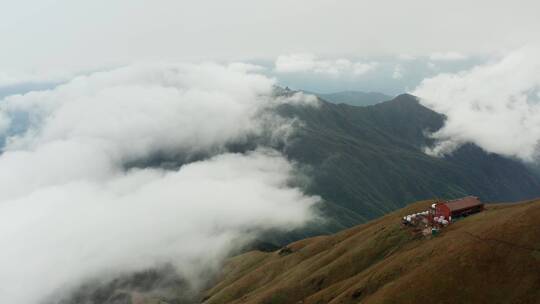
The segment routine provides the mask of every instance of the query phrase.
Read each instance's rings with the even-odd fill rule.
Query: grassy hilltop
[[[218,283],[207,292],[205,304],[224,303],[378,303],[540,303],[540,200],[523,203],[488,205],[487,210],[457,222],[448,227],[437,237],[430,239],[421,238],[400,227],[400,217],[426,209],[433,202],[429,201],[419,202],[362,225],[332,235],[315,237],[295,242],[280,250],[268,253],[257,251],[252,251],[230,259]]]

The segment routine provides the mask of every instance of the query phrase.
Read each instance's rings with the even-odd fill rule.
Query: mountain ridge
[[[337,105],[321,100],[319,108],[284,105],[277,110],[280,115],[297,119],[302,122],[288,144],[280,149],[291,160],[309,168],[305,173],[313,180],[305,189],[308,194],[320,195],[324,200],[323,208],[333,223],[326,231],[334,232],[383,215],[412,202],[435,197],[452,198],[473,194],[492,202],[515,201],[540,196],[540,177],[521,162],[486,152],[472,144],[466,144],[450,155],[439,157],[429,156],[423,152],[424,147],[434,145],[434,140],[425,135],[443,127],[445,117],[421,105],[415,96],[403,94],[391,100],[370,107],[356,107],[343,104]],[[349,218],[343,221],[339,214],[346,214]]]
[[[306,93],[315,95],[329,102],[337,104],[346,104],[354,106],[368,106],[377,104],[384,101],[392,99],[392,96],[377,92],[350,91],[342,91],[330,93],[316,93],[307,91],[303,91]]]

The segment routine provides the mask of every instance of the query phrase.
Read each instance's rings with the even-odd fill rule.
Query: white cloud
[[[464,60],[468,58],[467,56],[461,53],[457,52],[437,52],[439,53],[434,53],[429,56],[429,59],[433,61],[455,61]]]
[[[399,54],[398,57],[399,60],[406,61],[411,61],[416,60],[416,56],[414,56],[410,54]]]
[[[428,62],[427,65],[428,69],[435,71],[439,69],[438,68],[436,64],[432,62]]]
[[[378,64],[376,62],[372,62],[366,63],[365,63],[358,62],[354,63],[352,68],[354,76],[355,75],[361,75],[366,73],[376,68]]]
[[[316,59],[315,55],[311,54],[293,54],[289,55],[284,55],[280,56],[276,59],[275,66],[275,70],[280,73],[287,73],[304,72],[314,70],[316,67]]]
[[[11,123],[11,119],[6,115],[5,114],[0,112],[0,137],[1,139],[1,135],[7,132]]]
[[[463,0],[441,2],[416,0],[398,2],[394,1],[382,1],[375,3],[371,1],[343,0],[337,5],[331,1],[309,0],[286,1],[280,0],[259,2],[244,0],[220,1],[168,1],[164,3],[133,0],[75,2],[67,0],[39,0],[6,1],[0,13],[2,45],[0,68],[12,67],[16,70],[36,67],[51,68],[87,65],[91,68],[149,60],[219,60],[269,58],[292,52],[307,52],[322,54],[353,52],[362,56],[387,54],[391,52],[424,55],[437,51],[451,50],[468,54],[496,52],[539,40],[537,30],[540,26],[538,15],[540,5],[538,1],[524,0],[517,4],[511,1]],[[359,18],[358,12],[368,12]],[[94,22],[99,15],[100,23]],[[489,6],[489,14],[484,13]]]
[[[515,156],[527,161],[531,161],[538,157],[540,141],[540,102],[537,94],[540,90],[540,61],[538,55],[540,49],[536,47],[527,47],[512,52],[497,62],[476,67],[470,70],[455,74],[441,74],[430,79],[426,79],[414,90],[414,94],[421,97],[421,102],[428,107],[447,116],[444,127],[432,135],[440,142],[433,148],[427,149],[428,153],[439,155],[451,152],[462,144],[468,142],[473,142],[487,151],[510,156]]]
[[[205,270],[215,269],[234,246],[243,243],[265,228],[289,230],[300,226],[313,217],[311,207],[318,199],[303,195],[299,189],[288,185],[295,174],[293,166],[277,152],[262,148],[247,154],[222,154],[224,145],[268,132],[281,136],[287,135],[292,121],[274,116],[270,110],[276,105],[289,102],[314,106],[318,102],[308,96],[272,97],[274,80],[246,71],[246,65],[224,65],[208,64],[137,65],[78,77],[52,90],[7,97],[0,104],[0,116],[15,118],[22,116],[28,117],[22,134],[12,134],[8,125],[4,132],[8,137],[5,150],[0,156],[0,270],[0,303],[36,303],[59,288],[69,288],[90,277],[135,271],[170,261],[194,285],[200,284]],[[126,164],[160,155],[189,155],[198,151],[214,156],[209,159],[185,165],[178,169],[151,168],[126,170]]]
[[[403,76],[403,69],[401,65],[400,64],[396,64],[398,65],[395,65],[392,75],[392,78],[395,79],[401,79]]]
[[[280,55],[275,62],[275,71],[278,73],[306,73],[311,72],[336,76],[346,73],[358,76],[366,73],[376,68],[378,63],[374,62],[353,62],[347,59],[342,58],[334,59],[322,59],[312,54],[305,53],[301,54]]]
[[[66,81],[74,77],[77,73],[70,71],[63,71],[59,70],[53,71],[50,70],[46,71],[30,71],[32,72],[14,71],[9,72],[5,71],[0,71],[0,88],[5,87],[14,86],[23,84],[40,83],[53,83],[51,84],[60,83]]]

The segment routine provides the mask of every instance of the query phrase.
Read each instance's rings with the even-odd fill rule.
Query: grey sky
[[[360,1],[354,0],[334,1],[312,0],[288,1],[253,1],[243,0],[221,1],[158,1],[124,0],[114,1],[22,0],[18,1],[1,1],[0,18],[0,35],[2,42],[0,68],[4,70],[34,69],[93,68],[144,60],[242,60],[272,58],[282,54],[307,52],[328,56],[374,56],[399,54],[428,55],[434,52],[492,53],[518,47],[537,39],[537,32],[540,26],[538,1],[455,1]]]

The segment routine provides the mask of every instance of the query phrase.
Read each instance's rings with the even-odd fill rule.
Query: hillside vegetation
[[[426,134],[440,129],[445,121],[443,116],[421,105],[414,96],[403,94],[392,100],[368,107],[355,107],[343,104],[338,105],[322,101],[319,107],[300,107],[286,104],[278,110],[282,116],[297,118],[301,123],[296,132],[281,150],[289,158],[303,168],[311,183],[305,187],[308,193],[320,195],[326,202],[321,206],[329,224],[311,235],[342,230],[378,217],[405,206],[407,203],[435,197],[452,198],[473,194],[486,201],[496,202],[524,200],[540,196],[540,179],[538,174],[519,161],[488,153],[473,144],[465,145],[451,155],[443,157],[433,157],[424,153],[422,149],[434,143]]]
[[[368,223],[332,235],[315,237],[295,242],[275,252],[252,251],[232,258],[227,264],[219,281],[206,295],[205,304],[230,303],[262,303],[269,304],[292,303],[509,303],[536,303],[540,302],[540,214],[540,200],[521,203],[489,205],[486,211],[461,220],[449,226],[439,235],[430,239],[417,236],[400,226],[401,216],[426,209],[433,202],[427,201],[416,203]]]

